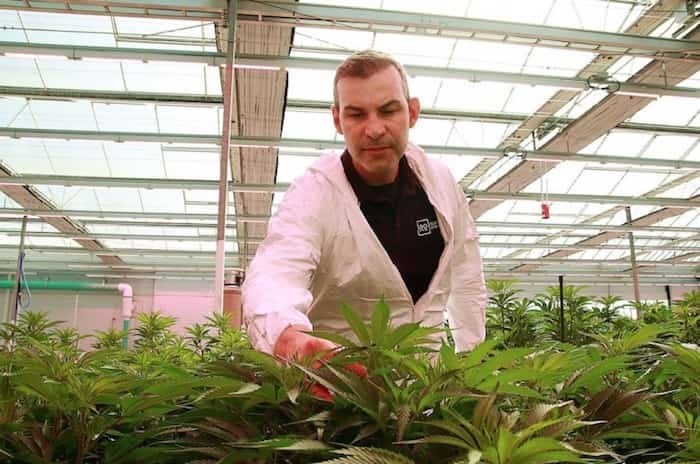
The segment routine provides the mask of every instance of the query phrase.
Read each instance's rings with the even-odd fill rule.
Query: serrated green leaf
[[[361,344],[368,347],[371,343],[371,339],[370,334],[364,322],[354,310],[347,305],[343,304],[340,311],[342,316],[348,323],[350,327]]]
[[[374,308],[371,320],[371,329],[373,342],[380,346],[384,340],[385,333],[386,333],[389,326],[390,314],[390,309],[382,296]]]

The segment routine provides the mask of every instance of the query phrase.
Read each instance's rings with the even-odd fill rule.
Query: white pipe
[[[130,284],[126,283],[119,283],[117,287],[122,296],[122,318],[126,320],[131,318],[132,314],[133,306],[133,290]]]
[[[73,325],[76,330],[78,330],[79,310],[79,294],[80,294],[77,290],[75,293],[74,306],[73,311],[74,309],[74,315],[73,313],[74,318]]]

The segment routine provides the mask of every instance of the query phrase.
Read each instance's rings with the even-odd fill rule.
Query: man
[[[307,334],[311,329],[338,332],[346,336],[351,332],[339,311],[341,304],[346,303],[368,320],[377,301],[382,295],[390,307],[393,325],[421,320],[425,326],[439,326],[443,321],[443,311],[446,306],[457,350],[469,350],[484,339],[486,294],[475,226],[464,194],[444,165],[427,157],[418,147],[408,143],[408,133],[418,119],[420,108],[418,99],[410,97],[405,73],[401,65],[388,55],[373,51],[363,51],[350,56],[337,68],[334,85],[333,120],[337,131],[344,136],[347,148],[342,156],[323,156],[301,177],[290,186],[275,216],[271,219],[267,234],[248,270],[243,286],[243,312],[250,340],[255,348],[288,360],[332,349],[333,343]]]

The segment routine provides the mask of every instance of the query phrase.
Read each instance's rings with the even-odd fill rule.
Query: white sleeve
[[[487,296],[476,228],[466,198],[457,186],[458,192],[458,216],[455,220],[455,252],[452,262],[452,272],[451,293],[448,302],[448,315],[457,351],[469,351],[485,339],[485,311],[487,300]]]
[[[319,263],[323,232],[319,208],[321,203],[318,180],[307,174],[291,185],[276,213],[269,222],[266,238],[258,248],[256,254],[247,271],[242,288],[242,310],[250,341],[257,350],[271,353],[281,332],[291,325],[301,325],[312,331],[312,326],[307,314],[313,298],[309,290],[313,275]]]

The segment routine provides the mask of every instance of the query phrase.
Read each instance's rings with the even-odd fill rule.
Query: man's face
[[[360,176],[370,185],[379,185],[393,182],[398,172],[398,165],[407,145],[409,129],[415,125],[420,111],[419,99],[413,98],[407,101],[403,89],[399,72],[392,65],[366,78],[356,77],[346,77],[339,80],[337,84],[338,105],[332,107],[334,123],[338,133],[343,135],[354,165]]]

